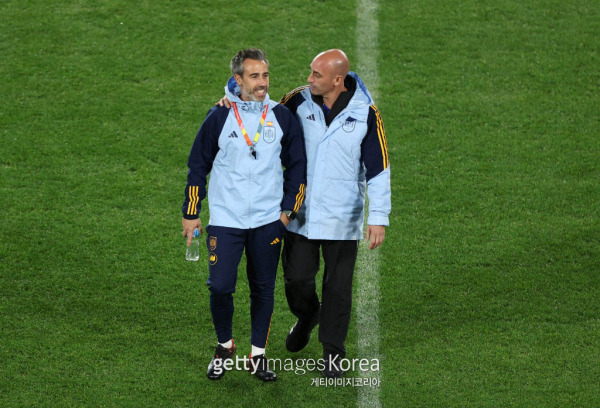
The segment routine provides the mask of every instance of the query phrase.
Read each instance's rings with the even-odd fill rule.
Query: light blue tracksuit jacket
[[[286,95],[281,102],[295,114],[303,129],[307,159],[307,178],[306,199],[295,220],[288,225],[288,230],[302,235],[310,239],[343,240],[358,240],[362,238],[363,232],[365,193],[369,199],[368,224],[388,226],[391,203],[390,172],[386,138],[381,117],[364,83],[356,73],[350,72],[346,80],[355,81],[355,92],[347,105],[327,127],[322,107],[313,99],[308,86],[297,88]]]
[[[237,83],[231,78],[224,90],[230,101],[237,104],[238,111],[249,138],[253,142],[265,105],[270,106],[259,138],[255,146],[256,157],[253,156],[242,133],[233,109],[215,106],[209,111],[196,137],[188,159],[188,180],[185,190],[185,198],[182,208],[183,218],[194,219],[199,217],[201,200],[206,196],[206,184],[209,173],[208,199],[210,216],[209,225],[243,229],[256,228],[278,220],[282,210],[298,211],[303,202],[306,180],[306,160],[304,143],[300,126],[291,112],[282,105],[270,100],[268,94],[263,102],[247,102],[240,100]]]

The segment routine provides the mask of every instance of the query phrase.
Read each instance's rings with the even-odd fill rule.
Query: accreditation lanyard
[[[255,148],[256,143],[257,143],[265,121],[268,109],[268,104],[265,105],[259,125],[253,142],[250,139],[246,131],[239,113],[236,103],[232,103],[234,111],[238,124],[245,139],[247,144],[250,148],[251,155],[256,159],[257,158]]]

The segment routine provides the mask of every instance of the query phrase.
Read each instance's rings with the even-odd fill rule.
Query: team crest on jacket
[[[216,249],[217,245],[217,237],[213,236],[210,236],[209,241],[209,247],[210,251],[214,251]]]
[[[276,138],[276,132],[274,127],[272,126],[266,126],[264,129],[263,133],[263,137],[264,141],[268,143],[272,143]]]
[[[352,118],[353,117],[348,117],[344,123],[343,125],[343,129],[344,131],[349,133],[353,131],[355,129],[356,119]]]
[[[210,265],[215,265],[217,263],[218,259],[217,255],[215,253],[211,252],[209,255],[209,261]]]

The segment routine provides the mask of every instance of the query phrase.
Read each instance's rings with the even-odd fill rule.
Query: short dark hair
[[[230,65],[231,71],[233,75],[238,75],[243,76],[243,63],[245,59],[252,59],[262,61],[269,65],[265,51],[256,48],[252,48],[248,49],[241,50],[231,59]]]

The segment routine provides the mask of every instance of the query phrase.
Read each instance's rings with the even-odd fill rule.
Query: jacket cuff
[[[369,213],[369,214],[367,222],[368,225],[372,225],[389,226],[389,220],[388,216],[381,214],[373,213]]]
[[[186,219],[190,220],[194,220],[199,218],[199,215],[195,214],[197,215],[190,215],[183,213],[183,218]]]

